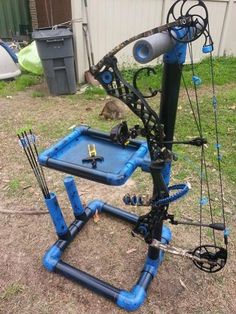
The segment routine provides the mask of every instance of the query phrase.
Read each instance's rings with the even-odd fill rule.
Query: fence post
[[[72,22],[73,27],[74,43],[75,56],[76,70],[77,78],[79,83],[83,82],[84,80],[84,74],[85,66],[84,62],[85,58],[84,53],[84,40],[82,24],[83,22],[83,5],[82,0],[71,0],[72,18],[73,24]]]
[[[225,54],[225,44],[226,38],[229,28],[230,18],[233,11],[233,6],[234,0],[226,0],[227,2],[227,6],[225,11],[223,24],[222,26],[222,30],[220,38],[218,52],[218,56],[221,56]]]

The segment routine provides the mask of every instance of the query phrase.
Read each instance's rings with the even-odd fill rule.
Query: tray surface
[[[91,180],[112,185],[120,185],[126,182],[127,180],[138,166],[142,166],[142,160],[147,159],[148,151],[147,146],[145,142],[137,141],[131,141],[128,145],[124,147],[110,140],[109,134],[98,131],[84,126],[82,126],[77,128],[70,134],[53,146],[42,153],[39,157],[39,161],[41,165],[78,176]],[[96,168],[93,168],[91,163],[83,163],[82,159],[89,157],[88,148],[88,144],[95,144],[97,156],[101,156],[105,159],[102,162],[98,161]]]
[[[88,144],[95,144],[96,146],[97,156],[102,156],[105,160],[102,162],[97,162],[97,167],[93,170],[98,170],[106,172],[116,173],[120,172],[127,162],[138,149],[132,146],[124,148],[101,138],[97,138],[86,135],[82,135],[67,145],[53,156],[53,158],[72,164],[75,164],[87,168],[91,169],[92,167],[91,163],[83,163],[82,160],[88,157]]]

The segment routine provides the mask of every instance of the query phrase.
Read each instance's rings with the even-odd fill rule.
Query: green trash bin
[[[75,70],[74,54],[73,45],[73,34],[68,28],[60,27],[55,29],[49,28],[44,28],[35,30],[32,35],[33,38],[36,42],[37,47],[39,56],[42,62],[44,72],[49,90],[52,95],[72,94],[76,93],[77,89]]]

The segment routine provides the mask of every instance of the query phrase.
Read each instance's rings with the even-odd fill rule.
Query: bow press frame
[[[63,261],[62,256],[66,248],[72,243],[74,238],[80,233],[85,225],[93,216],[96,212],[105,213],[129,223],[134,227],[138,220],[139,216],[105,203],[100,200],[95,200],[89,203],[86,208],[83,208],[73,177],[67,177],[64,181],[65,187],[74,213],[75,219],[67,228],[60,208],[57,201],[55,201],[55,194],[50,194],[52,199],[45,201],[48,208],[59,239],[54,244],[46,253],[43,259],[43,265],[47,270],[64,276],[109,299],[115,303],[121,308],[128,311],[132,311],[138,309],[144,302],[147,296],[148,288],[156,274],[164,258],[164,252],[156,248],[149,247],[145,263],[142,268],[139,278],[130,291],[123,289],[117,288]],[[87,165],[75,165],[61,155],[66,152],[66,147],[73,147],[73,140],[80,142],[79,136],[89,136],[91,141],[96,143],[94,136],[97,138],[102,137],[108,139],[109,135],[83,126],[76,129],[69,135],[51,148],[42,153],[39,157],[41,165],[88,179],[112,185],[119,185],[124,183],[132,174],[138,165],[142,170],[150,172],[150,158],[146,143],[136,141],[132,141],[131,145],[136,146],[136,150],[128,160],[125,166],[126,170],[122,171],[123,177],[118,178],[112,173],[99,173],[99,168],[93,169]],[[179,60],[174,57],[177,51],[183,63],[185,58],[186,47],[186,43],[176,43],[169,52],[164,55],[164,67],[162,93],[160,111],[161,121],[165,126],[166,131],[171,130],[168,134],[168,140],[173,140],[174,129],[178,100],[181,72],[181,68],[179,65]],[[161,243],[168,244],[172,238],[170,229],[164,225],[160,225],[155,234],[161,234]],[[165,163],[160,169],[164,178],[167,187],[170,180],[171,163]],[[123,154],[126,148],[120,147],[120,153]],[[105,157],[103,166],[105,167],[106,163]],[[65,233],[60,233],[63,227]],[[68,155],[70,155],[70,148],[68,148]],[[95,145],[99,148],[99,142]],[[174,114],[169,115],[170,111]],[[109,151],[109,144],[107,148]]]
[[[156,275],[164,257],[164,251],[190,258],[199,269],[211,273],[221,270],[225,265],[227,258],[227,230],[224,223],[210,223],[178,221],[168,211],[169,204],[186,194],[190,187],[184,184],[179,184],[169,187],[171,168],[171,161],[174,157],[172,153],[172,144],[189,144],[204,148],[206,141],[203,137],[201,131],[199,137],[189,141],[173,141],[182,67],[186,54],[186,44],[199,38],[202,34],[206,37],[202,52],[211,52],[213,48],[213,43],[209,34],[207,9],[202,0],[190,7],[184,15],[183,10],[186,0],[177,0],[171,7],[167,16],[167,24],[152,29],[132,37],[114,48],[95,65],[91,66],[90,71],[102,85],[108,94],[121,100],[143,122],[143,129],[137,125],[129,130],[125,121],[124,125],[127,132],[123,137],[113,137],[106,133],[83,126],[77,128],[70,134],[39,156],[35,143],[35,138],[31,131],[28,136],[25,131],[18,135],[20,142],[44,196],[58,239],[43,257],[43,264],[48,271],[60,274],[111,300],[124,310],[131,311],[138,309],[145,301],[149,286]],[[137,281],[130,291],[115,287],[69,264],[62,260],[63,253],[82,230],[86,223],[94,216],[96,212],[105,213],[129,223],[132,227],[132,234],[143,238],[149,245],[146,260]],[[64,181],[65,188],[74,214],[74,220],[68,227],[55,194],[49,192],[42,167],[47,167],[100,183],[116,186],[124,184],[131,176],[138,167],[151,174],[153,185],[153,194],[148,205],[151,209],[147,214],[139,216],[108,204],[101,200],[95,200],[91,202],[84,208],[79,196],[73,177],[66,177]],[[134,57],[142,63],[146,63],[164,53],[164,68],[162,80],[162,90],[159,116],[149,105],[145,97],[135,84],[131,85],[123,78],[118,68],[115,54],[132,42],[137,41],[134,47]],[[215,245],[200,245],[193,252],[169,245],[172,237],[170,229],[162,223],[166,220],[175,225],[182,224],[209,228],[223,232],[226,249]],[[134,198],[126,196],[125,203],[133,205],[139,203],[143,205],[142,198]],[[191,13],[197,5],[206,11],[206,16],[202,18],[197,14]],[[220,157],[218,135],[216,133],[216,144],[220,175]],[[174,10],[180,4],[181,17],[176,20]],[[213,102],[216,123],[216,111],[217,101],[213,92]],[[132,140],[139,135],[146,137],[146,141]],[[199,78],[193,75],[194,86],[201,83]],[[110,155],[116,156],[116,163],[110,161]],[[221,181],[221,196],[223,208],[223,190]],[[169,195],[170,190],[179,190],[175,194]]]

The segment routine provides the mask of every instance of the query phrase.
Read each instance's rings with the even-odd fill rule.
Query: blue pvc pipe
[[[93,214],[92,212],[88,207],[84,212],[87,218],[87,220],[79,220],[77,219],[73,222],[72,223],[69,228],[70,237],[64,240],[60,239],[55,242],[54,245],[49,248],[46,252],[43,258],[43,264],[46,269],[51,272],[54,271],[57,264],[61,259],[61,257],[64,251],[67,247],[73,240],[75,237],[82,229],[86,223],[92,216]]]
[[[93,213],[94,214],[97,212],[95,211],[101,212],[102,209],[105,203],[103,201],[99,200],[95,200],[91,201],[88,205],[87,208],[89,208]]]
[[[50,197],[49,199],[45,199],[45,202],[50,214],[52,220],[56,230],[57,234],[60,238],[66,237],[69,233],[69,230],[67,226],[60,207],[55,193],[50,193]]]
[[[72,176],[68,176],[64,178],[64,183],[67,193],[69,199],[74,213],[75,218],[77,218],[84,213],[84,209],[76,187],[74,178]]]
[[[121,308],[127,311],[133,311],[139,308],[145,301],[147,294],[147,290],[154,277],[157,273],[162,261],[164,257],[164,253],[161,249],[157,259],[152,259],[148,256],[137,282],[130,291],[122,290],[113,286],[63,262],[61,259],[62,254],[64,250],[86,223],[91,216],[98,210],[99,212],[103,211],[122,219],[134,223],[138,220],[138,216],[104,203],[103,201],[95,200],[88,204],[85,210],[85,213],[88,219],[84,221],[80,220],[75,220],[69,228],[71,236],[68,240],[63,241],[59,240],[47,251],[42,262],[48,271],[54,271],[67,277],[108,298],[117,304]],[[54,223],[56,227],[60,226],[62,214],[59,218],[57,217],[58,211],[61,213],[60,208],[57,202],[55,194],[52,193],[50,200],[45,200],[48,207]],[[162,232],[161,243],[168,244],[171,239],[171,232],[169,228],[163,225]]]
[[[151,259],[148,255],[139,279],[137,284],[129,291],[124,290],[120,292],[117,301],[117,305],[127,311],[134,311],[138,309],[144,302],[146,298],[147,294],[146,292],[149,285],[157,273],[160,266],[164,258],[164,252],[160,249],[160,253],[157,259]],[[167,226],[163,225],[161,242],[164,244],[168,244],[172,238],[170,229]]]
[[[71,133],[54,145],[49,148],[39,155],[39,163],[42,165],[46,166],[47,164],[47,162],[50,157],[55,155],[55,152],[57,152],[64,149],[63,148],[69,143],[76,139],[76,138],[82,134],[86,133],[89,128],[88,126],[80,126],[79,128],[75,128]]]
[[[45,254],[43,258],[43,264],[46,269],[50,272],[56,271],[55,270],[56,264],[58,263],[61,258],[63,252],[58,246],[54,244]]]
[[[138,309],[144,302],[146,298],[147,294],[145,290],[142,286],[138,285],[137,285],[133,287],[131,291],[121,291],[119,294],[117,301],[117,305],[127,311],[134,311]]]

